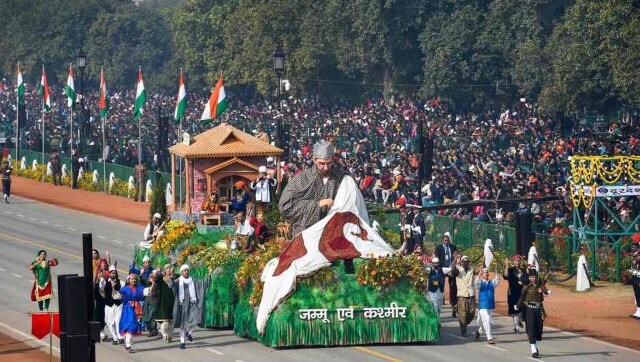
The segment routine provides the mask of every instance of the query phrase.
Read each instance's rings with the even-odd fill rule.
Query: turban
[[[181,273],[185,270],[189,270],[190,268],[188,264],[184,264],[180,267],[180,271]]]

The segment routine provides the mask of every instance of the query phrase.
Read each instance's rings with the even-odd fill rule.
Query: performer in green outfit
[[[37,254],[37,258],[30,264],[29,269],[34,273],[34,282],[31,293],[31,300],[38,302],[39,311],[48,311],[50,300],[53,296],[52,287],[51,274],[50,267],[58,265],[58,261],[54,258],[50,260],[46,259],[47,254],[45,250],[40,250]]]

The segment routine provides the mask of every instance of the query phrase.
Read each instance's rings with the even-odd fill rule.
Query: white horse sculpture
[[[62,178],[66,178],[68,175],[67,168],[66,164],[63,164],[61,170],[62,174]]]
[[[128,181],[128,185],[127,192],[128,193],[127,197],[130,198],[131,194],[132,190],[133,191],[135,192],[135,188],[134,177],[132,176],[130,176]]]
[[[37,160],[33,160],[32,165],[32,170],[36,171],[38,168],[38,164]]]
[[[153,192],[153,185],[151,181],[152,180],[147,180],[145,194],[145,200],[146,202],[150,202],[151,196]]]
[[[20,170],[26,170],[27,168],[26,164],[27,160],[26,162],[26,157],[22,157],[21,161]]]
[[[97,170],[94,170],[93,173],[92,181],[94,184],[98,183],[99,179],[99,175]]]
[[[168,206],[172,205],[173,201],[173,195],[171,187],[171,183],[167,183],[165,196],[166,198],[166,205]]]
[[[109,189],[110,191],[115,183],[115,175],[112,171],[109,176]]]
[[[50,160],[47,164],[47,168],[46,175],[48,176],[52,176],[53,174],[52,166]]]

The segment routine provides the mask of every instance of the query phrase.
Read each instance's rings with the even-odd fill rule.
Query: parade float
[[[202,327],[231,328],[239,336],[256,340],[271,347],[360,345],[365,344],[428,342],[439,340],[439,318],[426,298],[427,274],[423,264],[416,256],[396,257],[392,255],[393,249],[368,225],[368,218],[360,194],[354,191],[356,186],[351,178],[345,178],[336,198],[336,204],[325,218],[290,240],[278,236],[252,253],[228,249],[225,233],[216,231],[204,233],[193,226],[174,220],[167,225],[167,233],[149,250],[136,249],[136,261],[141,262],[143,255],[149,255],[155,264],[190,262],[194,278],[212,276],[206,295]],[[345,265],[345,259],[353,259],[354,269],[351,273]]]
[[[425,267],[417,257],[393,257],[393,249],[372,229],[363,199],[354,180],[346,176],[341,184],[334,205],[325,217],[294,237],[282,231],[251,253],[233,248],[236,244],[231,242],[233,229],[220,225],[208,226],[198,222],[200,202],[213,190],[230,197],[231,183],[238,180],[252,180],[261,161],[268,156],[280,156],[280,150],[228,125],[223,124],[172,147],[172,174],[175,174],[175,156],[187,159],[187,204],[183,212],[183,221],[173,220],[167,223],[165,233],[152,244],[150,249],[136,248],[133,262],[139,265],[146,254],[154,265],[190,263],[193,278],[211,278],[204,300],[202,327],[219,328],[232,328],[238,336],[253,339],[272,347],[359,345],[363,344],[429,342],[439,340],[439,319],[426,297],[427,275]],[[265,214],[272,230],[278,218]],[[277,211],[277,206],[272,204],[268,209]]]

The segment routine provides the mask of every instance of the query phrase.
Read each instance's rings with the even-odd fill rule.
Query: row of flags
[[[201,121],[209,121],[213,120],[222,114],[227,109],[227,99],[222,76],[221,76],[213,90],[206,105],[201,117]],[[136,90],[136,96],[134,110],[134,117],[137,121],[144,113],[144,105],[146,101],[146,94],[141,67],[139,69]],[[178,92],[174,114],[174,120],[179,121],[187,108],[187,101],[183,70],[181,69],[179,79]],[[104,69],[101,69],[99,96],[99,104],[100,114],[102,118],[106,118],[109,106],[109,102],[105,78]],[[70,109],[74,109],[76,101],[76,95],[74,83],[74,74],[73,67],[70,65],[67,81],[64,92],[67,98],[67,104]],[[38,90],[38,95],[42,96],[43,108],[44,111],[49,111],[51,107],[50,93],[44,66],[43,65],[41,81]],[[17,75],[17,101],[19,105],[24,105],[24,98],[25,88],[20,64],[18,64]]]

